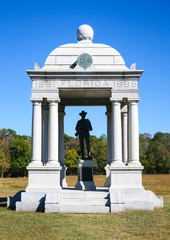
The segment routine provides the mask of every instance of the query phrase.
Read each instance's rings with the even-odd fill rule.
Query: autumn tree
[[[30,161],[31,157],[31,137],[24,135],[23,136],[17,135],[15,131],[11,129],[1,129],[0,132],[0,176],[10,176],[15,177],[26,176],[27,174],[26,167]]]

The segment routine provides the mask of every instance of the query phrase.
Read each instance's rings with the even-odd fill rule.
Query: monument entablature
[[[111,97],[109,96],[115,97],[119,96],[129,98],[127,97],[131,97],[138,98],[138,80],[142,73],[143,72],[138,70],[137,73],[133,71],[129,74],[129,73],[120,72],[114,73],[103,71],[105,72],[78,72],[62,74],[52,73],[38,71],[34,72],[35,71],[27,71],[27,72],[32,80],[32,99],[41,98],[45,98],[49,95],[56,95],[58,90],[62,103],[64,100],[64,96],[69,94],[70,100],[69,105],[71,105],[72,94],[74,98],[79,98],[79,96],[82,98],[85,92],[86,99],[90,99],[92,95],[97,99],[95,92],[101,92],[101,97],[106,90],[107,92],[106,97]],[[77,101],[79,104],[81,102]]]
[[[53,50],[46,59],[44,67],[40,68],[36,62],[34,65],[34,70],[28,70],[27,72],[32,81],[31,100],[33,104],[32,133],[32,160],[27,168],[28,172],[29,182],[25,192],[21,196],[21,201],[16,204],[17,211],[31,211],[39,209],[41,205],[45,208],[45,212],[75,212],[79,213],[102,212],[119,212],[128,209],[151,210],[155,207],[163,207],[163,199],[156,197],[151,191],[145,191],[142,185],[142,171],[143,167],[140,162],[139,155],[139,135],[138,112],[139,93],[138,88],[138,81],[144,70],[136,70],[136,63],[132,64],[130,68],[128,68],[119,52],[110,46],[103,44],[97,44],[92,42],[94,33],[92,28],[87,25],[83,25],[78,28],[77,33],[78,43],[63,45]],[[79,172],[78,177],[78,181],[74,189],[67,188],[66,177],[66,167],[64,161],[64,126],[65,106],[101,106],[106,106],[107,128],[107,153],[106,180],[104,188],[96,188],[93,179],[93,165],[94,161],[91,159],[78,159],[78,165]],[[91,122],[85,118],[86,113],[83,110],[80,114],[82,118],[77,125],[76,130],[80,138],[82,156],[84,147],[83,141],[86,140],[88,155],[90,158],[90,140],[87,129],[82,135],[82,122]],[[82,194],[82,190],[88,192]]]

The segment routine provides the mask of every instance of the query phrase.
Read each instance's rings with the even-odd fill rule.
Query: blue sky
[[[0,105],[1,111],[0,124],[0,128],[10,128],[14,130],[19,134],[31,135],[32,104],[30,101],[31,81],[24,70],[33,69],[33,63],[37,62],[42,68],[47,57],[52,50],[63,44],[77,42],[76,35],[77,28],[82,24],[89,24],[94,30],[94,42],[107,44],[119,51],[128,67],[135,61],[137,65],[137,69],[142,69],[145,71],[139,81],[139,94],[141,98],[139,105],[139,121],[141,133],[147,132],[153,134],[159,131],[166,132],[170,132],[170,79],[169,75],[170,63],[170,1],[166,0],[116,1],[113,0],[99,1],[51,1],[53,0],[44,1],[28,0],[16,1],[1,1],[0,8],[0,86]],[[78,114],[82,109],[88,111],[88,117],[91,121],[94,129],[92,134],[98,136],[102,134],[106,134],[106,119],[104,107],[80,108],[76,107],[74,108],[66,107],[65,132],[69,135],[74,135],[74,130],[76,122],[79,118]]]

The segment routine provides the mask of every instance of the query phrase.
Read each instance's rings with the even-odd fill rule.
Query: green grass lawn
[[[85,240],[102,239],[106,240],[111,239],[156,239],[170,239],[170,175],[143,175],[143,182],[145,189],[149,189],[164,197],[164,209],[156,209],[153,211],[126,211],[125,213],[109,214],[49,214],[34,212],[17,212],[10,210],[8,210],[3,202],[0,203],[0,239],[14,240],[24,239],[22,240],[47,239],[49,240],[54,239],[60,240],[61,239],[67,240],[72,239],[79,240],[77,239]],[[23,190],[27,184],[27,178],[19,178],[15,179],[0,179],[0,200],[1,198],[14,195],[17,191]],[[95,176],[95,181],[98,186],[102,186],[105,180],[104,176]],[[72,176],[68,176],[67,181],[69,185],[73,185],[76,181],[76,177]]]

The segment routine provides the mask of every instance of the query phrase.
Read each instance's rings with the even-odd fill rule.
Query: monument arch
[[[138,81],[144,70],[136,70],[135,64],[128,68],[119,52],[113,48],[107,45],[93,43],[93,29],[87,25],[83,25],[78,28],[77,33],[78,43],[63,45],[53,50],[47,58],[44,67],[40,68],[36,63],[33,70],[28,70],[27,72],[32,81],[31,100],[33,104],[32,141],[32,160],[27,168],[28,172],[29,182],[25,192],[21,194],[21,201],[16,202],[16,210],[21,211],[33,211],[37,210],[41,202],[45,209],[45,212],[81,212],[85,213],[94,212],[119,212],[129,209],[151,210],[155,207],[163,207],[163,200],[155,195],[151,192],[144,189],[142,185],[142,173],[143,167],[139,160],[139,137],[138,114],[138,105],[139,99]],[[82,188],[82,190],[66,188],[64,156],[64,110],[65,106],[82,106],[106,106],[107,126],[107,134],[108,162],[106,166],[106,182],[104,188]],[[78,180],[82,186],[90,186],[89,181],[94,181],[84,178]],[[87,162],[82,162],[86,166]]]

